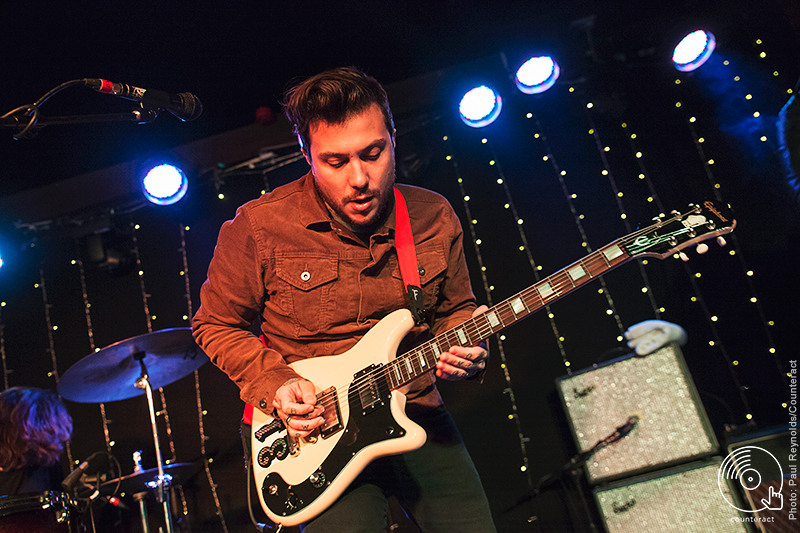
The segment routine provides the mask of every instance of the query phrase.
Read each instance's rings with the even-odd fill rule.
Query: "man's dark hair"
[[[309,132],[312,124],[320,120],[332,124],[342,124],[353,116],[365,111],[373,104],[377,104],[381,109],[386,127],[390,134],[394,131],[394,124],[386,92],[377,80],[354,67],[343,67],[322,72],[308,79],[288,91],[284,102],[285,114],[292,125],[294,133],[300,138],[303,147],[310,157],[309,147],[310,143]]]
[[[52,466],[56,463],[72,433],[72,419],[60,398],[53,392],[31,387],[11,387],[0,393],[0,466],[5,471],[17,469],[29,465]]]

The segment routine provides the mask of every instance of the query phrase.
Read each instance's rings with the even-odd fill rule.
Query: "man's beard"
[[[317,189],[324,202],[333,211],[336,216],[355,232],[364,233],[375,229],[384,221],[391,205],[393,196],[392,192],[396,177],[393,170],[389,186],[383,191],[376,191],[368,189],[366,192],[359,192],[347,198],[342,201],[338,201],[328,196],[327,192],[318,187]],[[344,212],[344,206],[355,198],[364,194],[377,197],[379,201],[378,207],[374,214],[375,216],[369,220],[363,221],[355,221],[348,214]],[[376,195],[380,192],[380,196]]]

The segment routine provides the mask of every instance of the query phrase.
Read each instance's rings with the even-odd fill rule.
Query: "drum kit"
[[[153,399],[153,389],[159,389],[182,378],[198,369],[210,359],[195,343],[190,328],[171,328],[141,335],[118,342],[84,357],[66,371],[57,386],[59,394],[67,400],[82,403],[108,403],[146,394],[157,466],[144,471],[134,453],[135,471],[131,474],[98,483],[91,497],[103,496],[112,497],[118,493],[134,494],[134,499],[138,501],[143,533],[149,533],[150,529],[144,497],[153,491],[163,512],[163,533],[173,533],[174,527],[168,492],[170,486],[180,485],[196,474],[201,467],[192,463],[173,464],[165,465],[162,458]],[[71,495],[57,492],[50,492],[42,494],[0,497],[0,533],[24,531],[28,533],[36,533],[40,531],[71,532],[70,507],[76,507]]]

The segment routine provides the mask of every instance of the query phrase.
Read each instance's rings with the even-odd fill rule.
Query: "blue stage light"
[[[518,89],[525,94],[536,94],[544,92],[554,85],[560,74],[560,66],[550,57],[548,56],[532,57],[518,68],[515,78],[515,82]]]
[[[2,252],[0,252],[0,268],[2,268],[4,264],[4,261],[2,256]]]
[[[142,181],[142,189],[145,196],[151,203],[158,205],[170,205],[176,203],[184,196],[188,189],[188,180],[184,172],[179,168],[170,164],[160,164],[151,168],[145,175]]]
[[[700,29],[690,33],[683,38],[674,49],[672,60],[676,68],[680,71],[687,72],[692,71],[704,64],[714,51],[716,44],[716,40],[712,33]]]
[[[502,107],[502,97],[492,89],[484,85],[472,89],[465,94],[462,99],[459,106],[459,110],[462,121],[470,127],[479,128],[492,123],[500,114]]]

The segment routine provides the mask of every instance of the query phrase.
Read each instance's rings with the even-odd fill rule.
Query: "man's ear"
[[[311,158],[307,151],[305,147],[301,147],[301,151],[306,160],[309,165],[310,167],[311,165]]]

